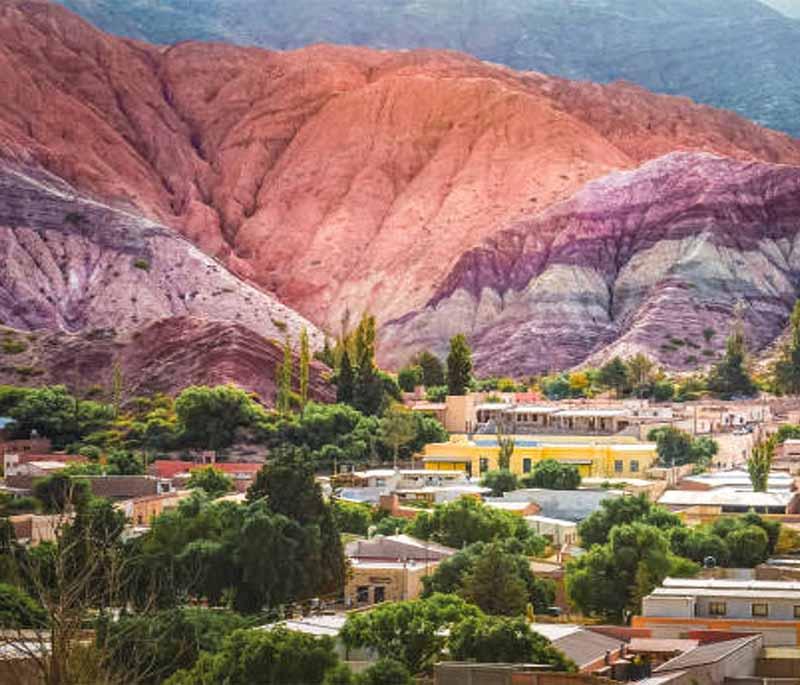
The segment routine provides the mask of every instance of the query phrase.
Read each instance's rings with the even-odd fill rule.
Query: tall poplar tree
[[[305,407],[308,401],[309,393],[309,379],[310,357],[309,339],[307,329],[303,327],[300,337],[300,354],[299,363],[300,367],[299,371],[300,381],[300,398],[301,406]]]
[[[774,368],[774,382],[777,392],[788,395],[800,395],[800,299],[794,307],[790,320],[791,330],[791,336],[789,341],[782,350]]]
[[[466,395],[471,380],[472,370],[472,363],[471,350],[464,335],[459,333],[450,340],[450,351],[447,359],[448,379],[448,391],[450,395]]]
[[[279,368],[278,377],[278,385],[276,401],[276,407],[279,412],[286,414],[291,411],[291,407],[292,387],[291,389],[293,363],[291,346],[288,336],[284,342],[283,353],[284,351],[283,361]]]

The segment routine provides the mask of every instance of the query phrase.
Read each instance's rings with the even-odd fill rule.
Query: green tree
[[[514,436],[510,434],[504,420],[500,419],[497,423],[497,441],[499,449],[498,460],[498,468],[501,470],[509,470],[513,454],[515,450],[516,442]]]
[[[790,319],[790,329],[791,333],[789,341],[783,347],[773,367],[773,375],[775,388],[779,393],[787,395],[795,395],[800,394],[800,299],[795,304]]]
[[[166,680],[165,685],[252,685],[256,682],[260,685],[321,685],[327,671],[337,664],[333,641],[327,637],[315,637],[278,628],[271,630],[236,630],[225,639],[222,649],[215,653],[203,652],[192,669],[179,671]]]
[[[412,412],[402,405],[395,403],[389,407],[384,416],[380,421],[380,434],[383,440],[391,447],[394,465],[396,469],[400,448],[412,442],[416,436],[417,424]]]
[[[417,386],[422,385],[423,381],[423,372],[421,367],[417,365],[412,365],[401,368],[398,374],[398,383],[403,391],[408,392],[414,392]]]
[[[288,335],[283,346],[283,360],[281,364],[278,368],[277,377],[276,408],[279,413],[286,414],[290,414],[292,407],[292,398],[293,394],[292,387],[293,363],[293,355]]]
[[[212,466],[207,467],[191,470],[190,477],[187,486],[190,489],[198,488],[204,490],[210,497],[218,497],[227,493],[233,490],[233,479],[219,469]]]
[[[139,456],[127,450],[112,450],[108,456],[108,461],[106,471],[107,475],[143,475],[145,472],[145,466],[143,462],[143,457]]]
[[[489,471],[484,474],[480,484],[484,487],[491,488],[493,496],[497,497],[501,496],[506,492],[512,491],[518,489],[518,480],[516,475],[512,472],[506,469],[500,469]]]
[[[596,615],[613,620],[620,620],[625,610],[638,611],[642,599],[677,566],[687,571],[686,564],[672,555],[667,535],[656,527],[639,522],[616,526],[610,531],[609,543],[592,547],[586,554],[571,562],[567,565],[566,587],[569,598],[578,609],[588,615]]]
[[[735,396],[752,396],[756,394],[757,389],[747,369],[746,348],[742,323],[737,321],[727,341],[725,355],[710,371],[707,383],[709,389],[724,399],[729,399]]]
[[[6,583],[0,583],[0,629],[6,630],[13,629],[40,629],[46,627],[47,615],[43,608],[26,592],[17,586]]]
[[[488,616],[466,618],[452,628],[448,644],[451,658],[458,661],[476,661],[480,663],[525,663],[546,664],[554,671],[576,671],[578,667],[561,652],[552,646],[547,639],[531,630],[526,620],[522,618],[509,618]]]
[[[652,384],[654,367],[653,361],[646,355],[642,353],[638,353],[626,361],[626,376],[630,381],[634,394],[639,397],[643,397],[650,388]]]
[[[450,395],[465,395],[472,379],[472,353],[465,336],[459,333],[450,340],[450,351],[447,360],[447,377],[448,391]]]
[[[175,410],[182,430],[183,440],[188,444],[196,447],[218,451],[233,444],[237,429],[252,427],[258,418],[263,414],[246,392],[232,386],[220,386],[214,387],[192,386],[182,391],[175,401]]]
[[[303,326],[300,336],[300,351],[299,366],[300,386],[299,391],[301,408],[306,406],[309,399],[309,381],[311,354],[310,353],[308,330]]]
[[[215,653],[221,650],[225,638],[235,630],[248,627],[252,621],[230,611],[216,610],[212,611],[202,608],[180,608],[148,613],[123,615],[117,620],[102,621],[96,634],[96,646],[106,654],[113,672],[121,682],[133,682],[157,685],[177,671],[183,669],[191,669],[203,652]]]
[[[411,673],[416,674],[428,668],[439,655],[447,642],[442,632],[467,617],[480,615],[480,610],[457,596],[433,594],[430,598],[382,604],[370,611],[350,614],[340,634],[341,639],[349,649],[370,647],[382,658],[398,659]]]
[[[622,397],[629,386],[628,370],[624,362],[619,357],[615,357],[601,367],[598,379],[601,385],[614,390],[618,397]]]
[[[422,372],[422,383],[427,388],[437,387],[446,385],[445,371],[444,366],[441,361],[437,356],[426,350],[419,353],[412,362],[419,366]]]
[[[769,474],[771,469],[777,442],[776,436],[771,436],[767,438],[758,440],[753,446],[751,453],[747,461],[747,467],[754,492],[766,492],[768,488],[768,484]]]
[[[56,448],[63,447],[79,439],[78,410],[78,402],[67,390],[64,385],[40,388],[16,394],[6,393],[6,401],[9,405],[6,410],[7,415],[15,420],[14,433],[15,437],[26,438],[35,430],[39,435],[50,438]],[[12,405],[11,398],[15,400]]]
[[[372,513],[371,508],[367,505],[339,500],[333,500],[333,514],[337,529],[344,533],[349,533],[362,536],[367,536],[372,518]]]
[[[337,402],[341,403],[352,404],[355,393],[355,377],[353,367],[347,348],[345,347],[342,354],[337,376]]]
[[[767,560],[769,553],[769,538],[764,529],[754,525],[736,528],[725,538],[730,554],[730,562],[734,567],[751,568]]]
[[[367,668],[358,678],[358,685],[413,685],[414,681],[411,675],[405,665],[399,661],[389,658],[384,658],[379,660]]]
[[[656,442],[659,461],[663,466],[681,465],[694,462],[695,456],[692,437],[686,432],[671,426],[651,430],[647,439]]]
[[[533,555],[541,554],[546,549],[546,540],[535,534],[523,519],[507,512],[491,508],[471,498],[462,498],[436,507],[432,513],[422,512],[410,523],[406,530],[408,534],[421,539],[431,539],[444,545],[458,549],[475,542],[491,542],[497,540],[518,540],[524,547],[527,553]]]
[[[573,466],[562,464],[553,459],[547,459],[536,463],[531,474],[523,479],[524,486],[532,488],[541,488],[557,490],[577,490],[581,483],[581,477],[577,468]]]
[[[36,481],[33,490],[34,495],[42,504],[45,511],[49,513],[57,513],[73,511],[79,509],[89,502],[91,495],[88,481],[59,473],[56,473]]]
[[[520,616],[524,614],[528,601],[527,587],[524,581],[519,575],[513,559],[509,555],[489,553],[481,555],[475,562],[470,571],[463,579],[461,594],[465,599],[490,614]]]
[[[636,496],[630,496],[612,497],[602,500],[599,508],[583,521],[579,525],[578,529],[582,544],[586,549],[594,545],[601,545],[609,542],[612,529],[617,526],[638,522],[656,526],[662,530],[666,530],[684,525],[678,516],[658,506],[654,506],[644,494]]]

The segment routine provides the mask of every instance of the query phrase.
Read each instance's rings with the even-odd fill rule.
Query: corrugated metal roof
[[[760,641],[764,639],[759,635],[754,635],[727,641],[703,645],[670,660],[661,666],[655,669],[654,674],[660,674],[680,670],[684,670],[717,662],[748,644],[755,641]]]
[[[800,590],[800,582],[784,580],[725,579],[703,578],[678,578],[668,577],[662,583],[662,587],[671,588],[700,588],[756,590]]]
[[[581,628],[551,641],[553,645],[576,663],[581,668],[603,658],[607,652],[614,652],[620,648],[621,641],[598,633]]]
[[[796,493],[788,491],[755,492],[728,487],[723,487],[705,491],[679,490],[667,490],[657,502],[663,505],[680,506],[713,505],[717,506],[770,507],[786,507],[795,497]]]

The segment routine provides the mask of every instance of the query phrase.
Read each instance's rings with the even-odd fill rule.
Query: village
[[[693,577],[667,577],[641,600],[641,612],[625,611],[621,623],[606,623],[584,614],[572,603],[566,585],[567,566],[588,553],[582,545],[581,525],[614,500],[642,499],[676,516],[689,529],[714,526],[716,521],[751,515],[780,524],[782,539],[800,541],[800,439],[783,438],[775,450],[764,490],[754,488],[747,466],[754,449],[786,426],[800,425],[800,404],[784,399],[658,403],[637,399],[547,400],[531,393],[470,392],[433,403],[419,390],[402,396],[407,410],[437,419],[450,435],[447,441],[428,444],[401,462],[370,469],[337,462],[333,473],[316,476],[325,498],[337,505],[369,508],[397,526],[368,527],[364,535],[344,534],[347,575],[342,594],[293,609],[278,625],[306,635],[331,637],[345,662],[366,665],[377,658],[375,649],[350,649],[339,637],[349,616],[392,603],[420,599],[438,567],[459,555],[460,549],[402,532],[406,524],[441,506],[467,500],[515,517],[547,543],[529,562],[532,574],[553,584],[552,602],[527,613],[530,630],[544,637],[577,666],[577,674],[548,677],[538,666],[443,661],[434,667],[436,685],[463,683],[554,685],[617,681],[664,685],[747,683],[800,676],[800,559],[780,549],[748,568],[735,568],[708,554]],[[192,496],[191,473],[211,467],[229,478],[230,488],[218,500],[243,503],[262,465],[258,462],[217,460],[213,451],[195,452],[191,460],[155,459],[141,475],[85,475],[93,496],[110,498],[126,520],[125,536],[142,536],[155,519]],[[36,481],[87,461],[86,457],[53,451],[49,440],[35,435],[27,438],[0,441],[4,477],[1,491],[11,499],[30,497]],[[701,468],[695,463],[664,463],[654,431],[673,428],[694,439],[711,439],[718,447]],[[24,513],[8,517],[17,541],[30,547],[57,540],[64,514]],[[579,486],[554,489],[526,483],[541,464],[555,463],[577,474]],[[514,475],[516,487],[499,492],[483,479],[501,466]]]

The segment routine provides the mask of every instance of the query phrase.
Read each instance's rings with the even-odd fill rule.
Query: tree
[[[567,565],[566,587],[569,598],[578,609],[588,615],[598,615],[608,619],[620,620],[625,610],[638,611],[642,599],[672,571],[677,561],[671,553],[669,540],[664,532],[653,526],[638,521],[631,524],[619,525],[612,528],[608,543],[594,546],[585,554]],[[686,571],[686,565],[681,559],[680,567]]]
[[[694,462],[693,440],[689,434],[672,426],[668,426],[650,431],[648,439],[657,443],[657,450],[660,463],[665,466],[681,465]]]
[[[774,386],[780,394],[793,395],[800,394],[800,299],[795,304],[790,319],[790,326],[791,332],[790,339],[783,348],[773,368]]]
[[[191,669],[203,652],[216,653],[222,649],[225,638],[235,630],[247,627],[250,621],[230,611],[218,610],[210,611],[204,608],[180,608],[141,614],[123,615],[117,620],[102,621],[96,635],[96,646],[107,654],[113,672],[121,682],[132,682],[157,685],[180,669]]]
[[[532,473],[523,480],[524,486],[532,488],[541,488],[557,490],[576,490],[580,485],[581,477],[577,468],[573,466],[562,464],[553,459],[547,459],[535,464]]]
[[[338,372],[337,383],[337,402],[341,403],[352,404],[355,391],[355,380],[353,368],[347,348],[345,347],[343,351]]]
[[[145,472],[145,467],[142,458],[127,450],[112,450],[108,456],[108,462],[106,471],[107,475],[143,475]]]
[[[217,497],[233,490],[233,479],[220,470],[211,465],[206,467],[192,470],[190,476],[187,486],[190,489],[198,488],[204,490],[210,497]]]
[[[204,449],[218,450],[232,445],[237,429],[251,427],[263,414],[246,392],[233,386],[219,386],[215,387],[193,386],[182,391],[175,402],[175,410],[182,429],[183,439],[187,444]]]
[[[630,381],[633,391],[638,397],[642,397],[646,391],[651,385],[654,366],[653,361],[646,355],[642,353],[638,353],[627,360],[626,364],[627,370],[626,376]]]
[[[6,583],[0,583],[0,629],[6,630],[11,629],[33,629],[46,627],[47,615],[43,608],[26,592],[22,588]]]
[[[505,421],[502,417],[497,423],[497,441],[499,449],[498,458],[498,468],[502,470],[509,470],[516,443],[513,435],[508,433]]]
[[[124,382],[121,364],[118,359],[113,365],[112,376],[112,387],[111,391],[112,401],[112,405],[114,408],[114,412],[115,418],[119,416],[122,404],[122,400],[124,389]]]
[[[333,641],[327,636],[321,637],[311,636],[279,628],[269,630],[242,629],[234,631],[225,639],[222,649],[215,653],[203,652],[192,669],[178,671],[166,681],[164,685],[217,685],[222,682],[228,685],[292,685],[296,683],[307,685],[321,685],[327,671],[337,664]]]
[[[365,670],[358,679],[358,685],[413,685],[414,681],[411,675],[405,665],[399,661],[389,658],[384,658],[379,660]]]
[[[63,447],[76,441],[79,437],[78,412],[78,402],[67,390],[66,386],[61,385],[34,389],[15,394],[7,393],[7,415],[14,419],[14,436],[27,439],[33,431],[52,440],[55,447]]]
[[[618,397],[622,397],[625,391],[628,387],[628,370],[624,362],[619,357],[615,357],[601,367],[598,379],[600,384],[608,388],[615,390]]]
[[[411,365],[402,368],[398,373],[398,383],[404,392],[414,392],[417,386],[422,385],[423,381],[423,372],[421,367],[417,365]]]
[[[524,614],[528,601],[527,588],[524,581],[519,577],[514,560],[507,555],[490,553],[481,555],[475,562],[470,572],[464,577],[460,594],[469,602],[479,607],[486,613],[513,616],[520,616]],[[489,547],[492,552],[497,548]]]
[[[480,615],[480,610],[457,596],[434,594],[430,598],[382,604],[370,611],[349,614],[340,636],[348,649],[370,647],[382,658],[398,659],[411,673],[415,674],[427,669],[441,652],[447,640],[442,632],[467,617]]]
[[[503,495],[506,492],[513,491],[518,488],[518,480],[516,475],[512,472],[506,469],[500,469],[489,471],[485,473],[481,481],[481,485],[492,490],[492,496],[498,497]]]
[[[398,457],[400,448],[413,440],[416,435],[416,422],[412,412],[402,405],[396,403],[391,405],[380,422],[380,434],[382,438],[392,449],[394,467],[397,468]]]
[[[34,482],[34,495],[42,504],[45,511],[49,513],[59,513],[75,511],[83,507],[89,500],[91,496],[88,481],[59,473],[56,473]]]
[[[466,395],[472,376],[472,364],[471,351],[464,334],[458,334],[451,339],[450,344],[450,351],[447,360],[447,377],[448,391],[450,395]]]
[[[500,559],[505,567],[513,570],[513,577],[524,584],[526,605],[531,605],[536,612],[543,613],[551,606],[555,598],[554,584],[546,579],[537,578],[531,571],[529,558],[525,555],[523,546],[517,540],[504,540],[488,544],[480,542],[472,544],[440,563],[432,575],[424,579],[424,597],[435,593],[458,594],[466,598],[465,583],[467,578],[475,578],[475,571],[480,562],[485,564],[487,559]],[[488,594],[492,591],[490,586],[479,590],[476,586],[471,589]]]
[[[271,462],[260,471],[247,493],[248,501],[253,502],[264,498],[271,511],[281,515],[305,528],[309,534],[307,541],[309,548],[301,550],[307,578],[307,596],[323,595],[337,591],[343,586],[345,569],[343,548],[330,506],[324,501],[320,487],[315,478],[313,461],[305,451],[295,448],[286,448],[273,451]]]
[[[299,360],[300,392],[300,402],[301,408],[306,406],[309,398],[309,384],[310,362],[311,358],[309,344],[309,338],[307,329],[303,326],[300,336],[300,356]]]
[[[756,394],[757,389],[750,375],[746,365],[746,347],[743,327],[740,321],[737,321],[727,341],[725,355],[710,371],[707,384],[709,389],[724,399],[729,399],[735,396],[752,396]]]
[[[769,539],[767,533],[760,527],[753,525],[738,528],[729,534],[725,539],[730,552],[730,562],[734,567],[751,568],[765,561],[769,554]]]
[[[371,508],[367,505],[341,500],[334,500],[333,505],[333,514],[337,529],[344,533],[349,533],[362,536],[367,536],[372,518],[372,513]]]
[[[636,496],[626,496],[607,498],[601,501],[599,509],[595,511],[579,525],[578,529],[582,544],[586,549],[594,545],[601,545],[609,542],[611,533],[614,527],[637,522],[653,525],[665,530],[683,525],[678,516],[658,506],[654,506],[644,494]]]
[[[422,512],[413,520],[406,530],[408,534],[421,539],[432,539],[442,544],[458,549],[475,542],[491,542],[497,540],[517,540],[522,543],[527,553],[534,555],[542,553],[546,547],[546,540],[535,534],[523,519],[507,512],[491,508],[471,498],[462,498],[437,507],[432,513]]]
[[[412,362],[419,366],[422,372],[422,384],[427,388],[444,386],[446,383],[444,366],[439,358],[429,351],[426,350],[419,353]]]
[[[768,481],[771,468],[777,443],[777,436],[771,436],[766,439],[760,439],[753,445],[751,453],[747,461],[747,467],[754,492],[766,492],[768,488]]]
[[[455,625],[451,631],[448,645],[451,658],[460,661],[476,661],[480,663],[524,663],[547,664],[554,671],[576,671],[577,667],[545,638],[531,630],[525,618],[509,618],[488,616],[467,618]]]
[[[283,346],[283,360],[278,369],[277,378],[276,408],[279,413],[286,414],[290,413],[292,408],[292,385],[293,357],[290,343],[288,335]]]

